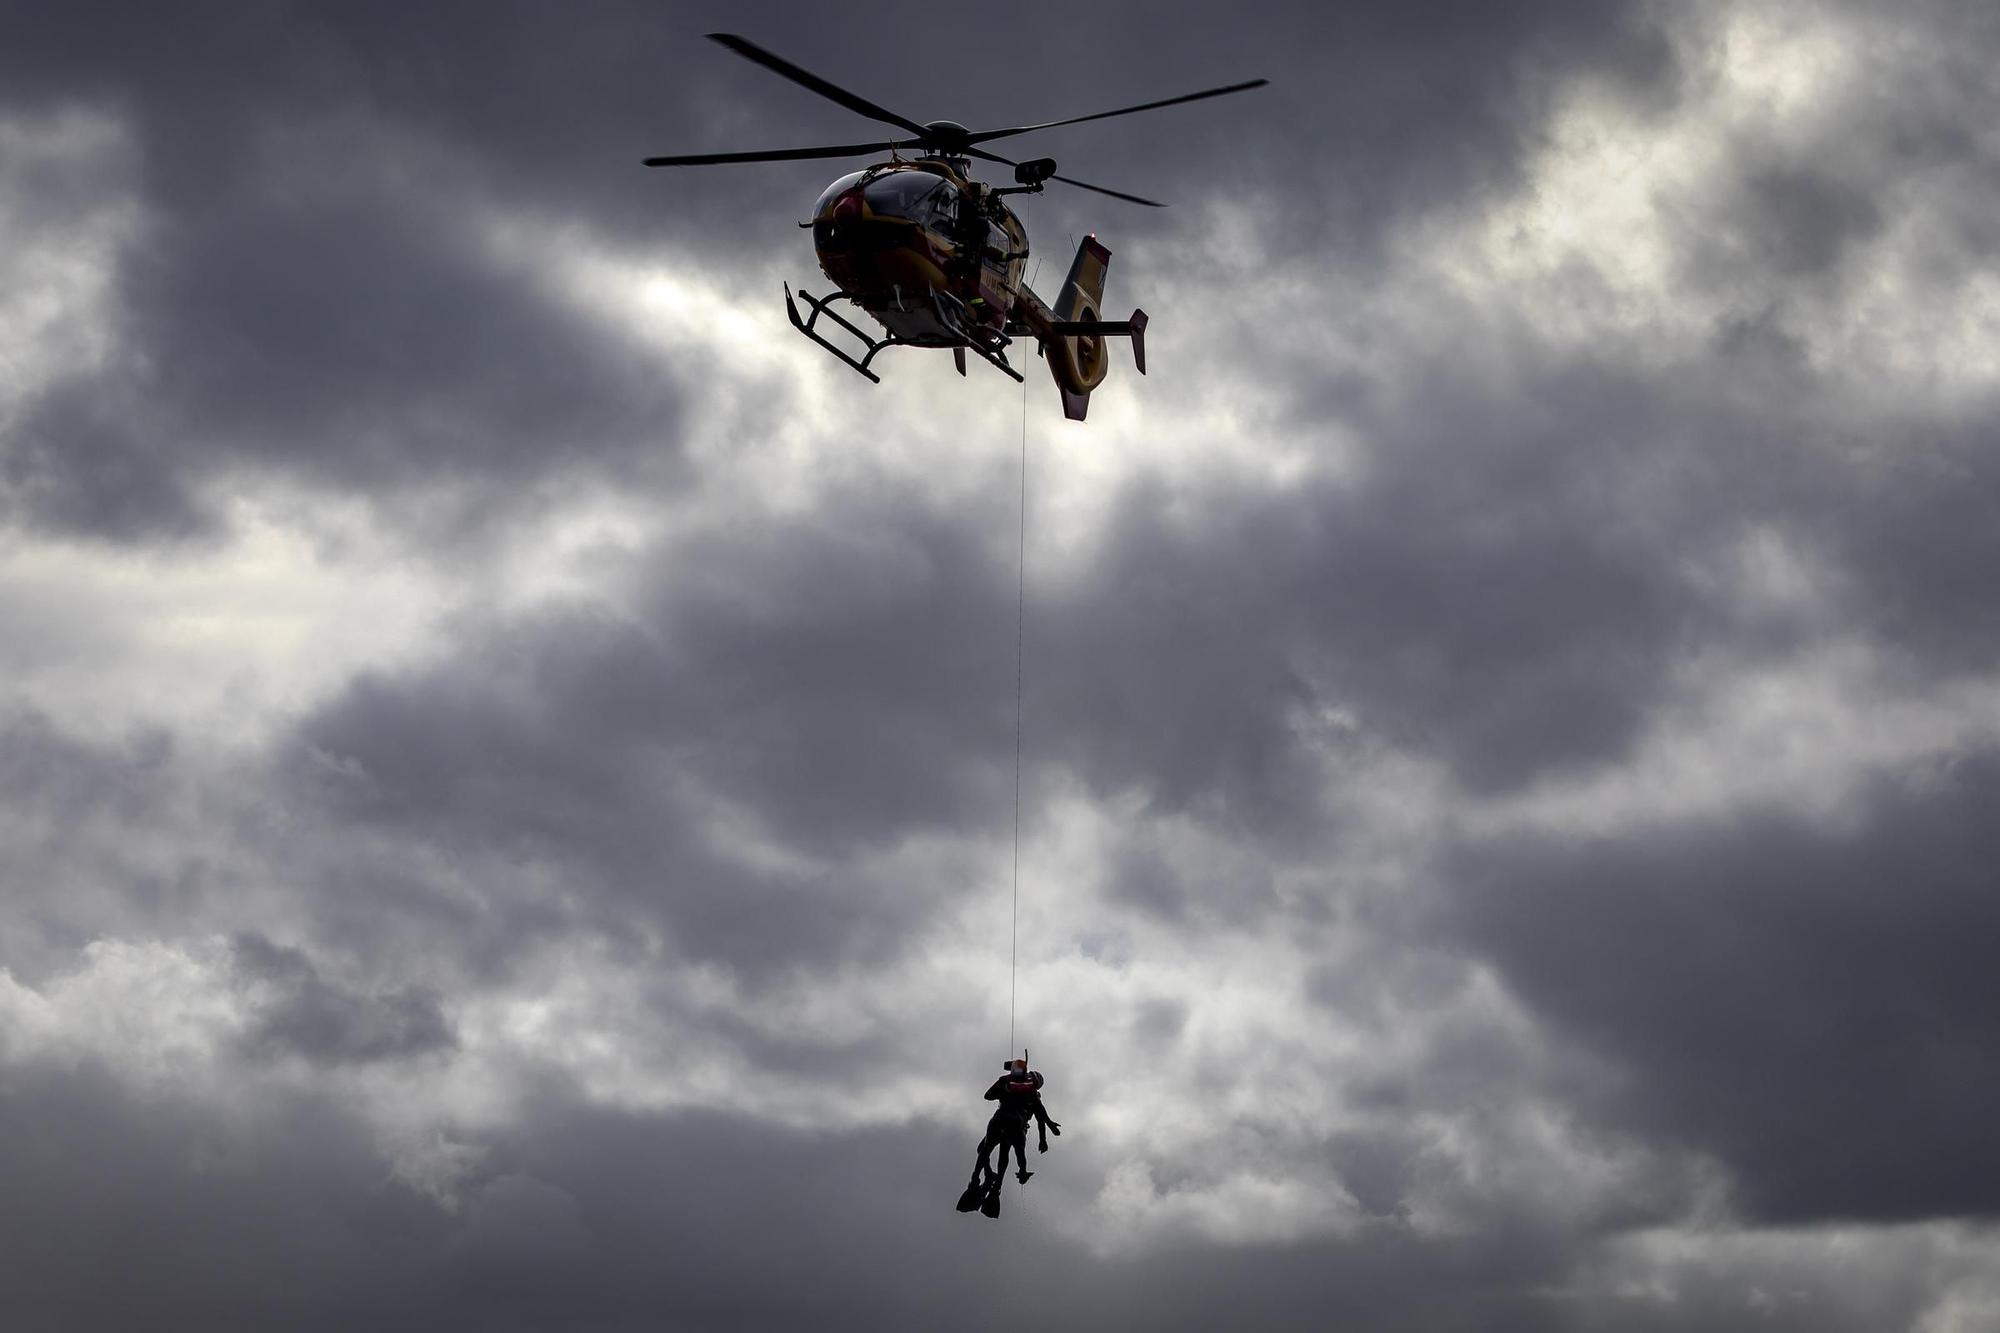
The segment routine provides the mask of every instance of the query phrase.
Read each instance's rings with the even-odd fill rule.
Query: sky
[[[0,4],[0,1046],[0,1307],[10,1328],[636,1329],[1151,1328],[1970,1333],[2000,1327],[2000,972],[2000,600],[2000,10],[1979,0],[1005,5]],[[1058,186],[1021,204],[1044,297],[1087,232],[1112,250],[1107,309],[1149,311],[1147,377],[1118,348],[1086,423],[1068,422],[1040,361],[1024,385],[928,351],[888,351],[871,386],[788,328],[780,284],[826,289],[799,222],[840,162],[646,171],[644,156],[867,140],[882,130],[702,38],[739,33],[912,119],[1019,125],[1262,76],[1264,90],[1009,141],[1074,176],[1169,202],[1157,211]],[[1029,1047],[1062,1132],[996,1221],[952,1213],[1009,1043]]]

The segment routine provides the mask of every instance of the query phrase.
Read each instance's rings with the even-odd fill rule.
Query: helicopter
[[[959,374],[966,375],[968,351],[1020,382],[1025,380],[1005,352],[1016,338],[1031,337],[1050,367],[1068,419],[1084,420],[1090,396],[1108,372],[1107,337],[1129,338],[1138,372],[1145,373],[1143,309],[1123,321],[1102,318],[1104,281],[1111,253],[1092,232],[1082,240],[1054,305],[1044,302],[1022,277],[1029,250],[1027,230],[1005,201],[1008,196],[1038,193],[1052,180],[1143,206],[1162,207],[1159,202],[1058,174],[1054,159],[1010,160],[978,146],[1015,135],[1247,91],[1267,84],[1261,78],[1128,107],[1028,125],[973,131],[954,121],[915,122],[819,77],[735,34],[712,33],[710,40],[852,111],[897,128],[910,137],[840,145],[646,158],[648,168],[856,157],[887,151],[889,158],[838,178],[821,193],[808,222],[821,271],[837,290],[823,298],[785,284],[787,314],[796,329],[874,383],[881,379],[869,366],[888,347],[951,348]],[[1014,185],[995,187],[971,178],[973,159],[1013,167]],[[869,315],[887,334],[877,338],[832,307],[843,300]],[[865,350],[859,357],[821,332],[822,318],[855,338]]]

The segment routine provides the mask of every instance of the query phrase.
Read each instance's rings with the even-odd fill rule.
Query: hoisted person
[[[1008,1060],[1005,1071],[986,1091],[983,1099],[1000,1103],[988,1123],[979,1147],[972,1176],[958,1204],[959,1211],[970,1211],[975,1207],[990,1217],[998,1217],[1000,1192],[1011,1150],[1016,1160],[1018,1181],[1024,1184],[1035,1174],[1026,1165],[1026,1127],[1031,1118],[1038,1125],[1039,1151],[1046,1153],[1050,1132],[1060,1136],[1060,1124],[1049,1117],[1040,1095],[1045,1081],[1041,1072],[1028,1070],[1025,1056]],[[1001,1151],[998,1170],[991,1164],[990,1153],[996,1145]]]

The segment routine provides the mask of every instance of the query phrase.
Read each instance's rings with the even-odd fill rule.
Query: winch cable
[[[1025,377],[1021,383],[1021,414],[1019,460],[1019,500],[1017,546],[1016,699],[1014,774],[1014,838],[1010,919],[1009,1052],[1014,1052],[1017,1032],[1019,890],[1021,849],[1021,794],[1023,761],[1024,707],[1025,581],[1028,516],[1028,392]],[[1031,195],[1023,197],[1022,223],[1025,234],[1031,221],[1028,205],[1033,201]],[[1041,267],[1039,258],[1027,284],[1030,289]]]
[[[1018,914],[1021,848],[1021,785],[1022,781],[1025,614],[1025,569],[1028,505],[1027,392],[1024,379],[1022,387],[1019,469],[1020,483],[1017,555],[1016,715],[1014,769],[1014,832],[1010,962],[1009,1053],[1015,1049],[1018,969]]]

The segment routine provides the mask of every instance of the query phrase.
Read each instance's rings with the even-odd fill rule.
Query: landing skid
[[[790,284],[785,284],[787,312],[794,327],[831,354],[873,382],[880,383],[880,377],[868,367],[877,354],[891,346],[926,346],[895,335],[877,339],[832,308],[834,301],[855,299],[844,292],[822,298],[800,289],[795,296],[812,310],[810,316],[801,319]],[[964,341],[952,347],[959,372],[965,374],[964,351],[968,349],[1018,382],[1025,378],[1008,363],[1001,347],[990,348],[965,334],[959,320],[950,319],[953,329]],[[858,359],[817,331],[816,324],[822,316],[844,329],[867,348],[866,353]]]

